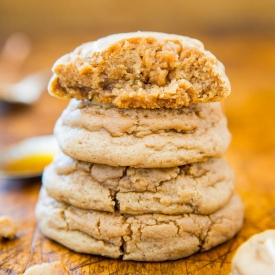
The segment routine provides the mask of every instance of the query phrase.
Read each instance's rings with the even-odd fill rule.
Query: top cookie
[[[220,101],[230,94],[231,89],[229,81],[224,71],[224,67],[213,54],[205,50],[203,44],[198,40],[179,35],[151,32],[135,32],[133,33],[125,33],[108,36],[95,41],[84,44],[75,49],[72,53],[65,55],[56,61],[53,67],[53,76],[50,81],[48,88],[50,94],[59,98],[89,99],[102,103],[112,104],[120,108],[178,108],[189,104]]]

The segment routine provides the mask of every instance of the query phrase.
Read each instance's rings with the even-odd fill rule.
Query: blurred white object
[[[7,82],[14,82],[18,74],[28,57],[31,52],[32,45],[30,40],[28,36],[24,33],[12,33],[7,39],[4,45],[0,54],[0,80]]]
[[[49,71],[43,71],[28,76],[24,78],[20,81],[14,84],[12,83],[0,82],[0,100],[2,100],[14,103],[31,104],[35,102],[46,88],[50,78],[51,72]]]
[[[231,275],[275,275],[275,230],[270,229],[260,233],[253,236],[241,245],[236,252],[233,258],[232,262],[232,266]]]
[[[2,100],[14,103],[31,104],[35,102],[39,98],[41,94],[46,88],[51,74],[50,71],[44,71],[32,74],[17,82],[14,81],[18,79],[18,75],[21,70],[23,65],[31,52],[32,47],[31,42],[29,38],[26,34],[22,33],[14,33],[10,35],[6,41],[0,54],[0,100]]]

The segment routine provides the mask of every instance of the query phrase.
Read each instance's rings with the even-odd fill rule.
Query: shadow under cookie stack
[[[58,60],[53,67],[54,74],[49,84],[49,93],[59,98],[71,98],[70,103],[56,123],[54,133],[61,149],[53,161],[44,171],[43,184],[36,210],[36,214],[42,234],[75,251],[129,260],[144,261],[161,261],[183,258],[199,251],[206,251],[232,238],[241,228],[243,221],[243,208],[241,200],[234,190],[234,174],[223,157],[229,145],[231,137],[219,102],[230,94],[230,85],[221,63],[197,40],[177,35],[148,32],[136,32],[109,36],[83,45]]]

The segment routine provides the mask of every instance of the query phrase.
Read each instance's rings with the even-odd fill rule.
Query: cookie
[[[54,74],[48,86],[49,93],[59,98],[65,98],[88,99],[107,104],[112,104],[120,108],[177,108],[191,104],[220,101],[230,94],[231,88],[223,66],[214,55],[204,49],[203,45],[200,41],[183,36],[170,34],[151,32],[136,32],[132,33],[125,33],[108,36],[95,41],[84,44],[75,49],[72,53],[65,55],[55,62],[52,70]]]
[[[179,166],[191,163],[204,161],[211,157],[222,157],[229,146],[231,137],[227,127],[227,121],[222,111],[220,103],[195,104],[177,109],[119,109],[110,105],[98,104],[88,101],[72,100],[56,123],[54,132],[61,149],[65,154],[79,160],[113,166],[130,166],[140,168],[163,168]]]
[[[120,213],[127,214],[162,213],[163,214],[179,214],[188,213],[211,214],[226,204],[233,194],[234,186],[234,176],[232,171],[224,159],[211,159],[202,163],[195,163],[179,167],[156,169],[152,169],[125,167],[115,167],[104,165],[78,161],[71,158],[59,152],[52,164],[45,169],[42,180],[43,184],[49,195],[57,200],[70,204],[79,208],[113,212],[117,209]]]
[[[216,212],[210,215],[198,215],[194,214],[174,215],[153,214],[141,215],[123,215],[117,212],[111,213],[101,211],[85,210],[74,207],[67,204],[57,202],[46,194],[46,190],[42,189],[35,212],[38,220],[39,226],[43,234],[52,239],[77,252],[94,254],[117,258],[121,257],[125,260],[148,261],[158,261],[171,260],[186,257],[196,252],[208,250],[232,238],[241,228],[243,221],[243,206],[239,197],[237,194],[233,195],[229,202],[222,208]]]
[[[267,275],[271,275],[275,274],[275,230],[268,230],[253,236],[247,241],[240,246],[234,256],[232,263],[232,268],[231,275],[257,275],[262,274]]]

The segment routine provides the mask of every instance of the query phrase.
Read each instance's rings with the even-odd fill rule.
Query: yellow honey
[[[21,159],[12,159],[8,161],[6,161],[3,165],[2,170],[6,172],[25,172],[23,171],[39,172],[43,171],[44,167],[50,163],[51,163],[53,159],[53,155],[42,155],[36,154],[38,155],[32,155],[20,158]]]

